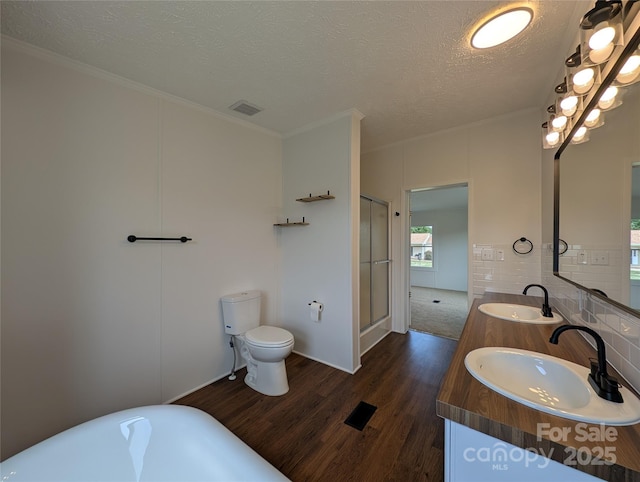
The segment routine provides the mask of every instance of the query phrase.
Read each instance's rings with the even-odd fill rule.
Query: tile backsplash
[[[481,296],[486,292],[496,292],[520,294],[526,285],[538,279],[541,260],[540,250],[534,249],[529,254],[519,254],[514,251],[512,245],[492,244],[473,244],[473,295],[477,297]]]
[[[559,272],[564,277],[572,280],[584,286],[591,287],[597,287],[605,292],[613,299],[622,299],[622,279],[620,275],[623,268],[623,259],[622,250],[619,246],[597,245],[569,245],[566,252],[561,255]],[[628,256],[623,258],[628,268]]]
[[[569,323],[583,325],[591,328],[598,332],[606,344],[608,362],[633,386],[636,391],[640,391],[640,319],[605,302],[583,290],[553,276],[551,249],[543,257],[543,283],[549,290],[552,307],[561,313]],[[612,276],[611,284],[607,286],[610,292],[614,293],[615,281]],[[596,346],[591,336],[583,336],[591,345]],[[583,247],[587,256],[591,256],[589,248]],[[609,262],[617,262],[614,257],[610,257]],[[582,284],[582,280],[571,277]],[[599,286],[603,286],[599,278]]]

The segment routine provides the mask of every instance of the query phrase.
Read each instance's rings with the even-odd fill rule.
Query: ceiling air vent
[[[263,109],[259,107],[249,103],[243,100],[240,100],[229,107],[230,109],[248,116],[252,116],[263,110]]]

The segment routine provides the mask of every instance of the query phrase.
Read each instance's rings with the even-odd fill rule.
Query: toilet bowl
[[[276,327],[262,325],[245,333],[245,341],[253,358],[259,361],[268,362],[277,362],[281,361],[289,355],[292,351],[294,343],[293,335],[286,330]]]
[[[294,344],[293,334],[281,328],[269,326],[260,326],[247,332],[239,337],[243,344],[240,353],[247,362],[247,374],[245,378],[245,383],[257,391],[266,395],[277,396],[287,393],[289,389],[284,359],[292,352]]]
[[[226,333],[233,336],[237,340],[241,356],[247,361],[247,374],[245,378],[245,383],[255,390],[266,395],[277,396],[287,393],[289,389],[284,359],[292,352],[294,344],[294,336],[288,331],[279,327],[260,325],[260,300],[261,296],[259,291],[247,291],[222,297],[223,320]]]

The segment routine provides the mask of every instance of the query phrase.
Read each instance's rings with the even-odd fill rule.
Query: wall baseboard
[[[216,378],[210,380],[196,387],[181,394],[166,401],[162,402],[162,404],[170,404],[204,387],[223,379],[227,377],[231,374],[229,373],[225,373]],[[236,372],[241,369],[246,367],[246,362],[236,368]]]
[[[323,364],[328,366],[339,370],[350,374],[353,374],[359,369],[361,365],[358,365],[354,371],[351,371],[343,367],[338,366],[328,362],[314,357],[298,351],[294,350],[293,353],[295,353],[306,358]]]

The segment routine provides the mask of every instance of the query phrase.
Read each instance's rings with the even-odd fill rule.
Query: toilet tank
[[[223,314],[223,321],[226,333],[232,335],[237,335],[242,334],[251,329],[259,326],[260,322],[260,307],[261,295],[259,290],[253,290],[227,295],[221,298]]]

